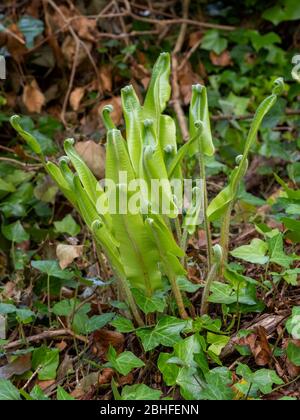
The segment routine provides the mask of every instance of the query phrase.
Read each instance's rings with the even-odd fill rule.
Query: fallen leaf
[[[109,92],[109,94],[112,90],[112,66],[109,64],[102,64],[99,71],[99,76],[101,84],[101,87],[104,92]]]
[[[239,343],[243,345],[248,345],[255,359],[255,363],[259,366],[263,366],[268,365],[272,358],[272,351],[269,344],[267,337],[267,332],[265,328],[261,326],[257,326],[255,332],[242,339]]]
[[[190,103],[191,97],[192,92],[191,85],[199,83],[203,83],[203,82],[200,78],[193,70],[190,62],[187,61],[183,67],[178,71],[178,81],[183,104],[186,105]]]
[[[27,49],[25,45],[24,37],[17,25],[13,23],[8,28],[8,29],[11,33],[5,33],[6,39],[6,47],[9,52],[14,59],[18,62],[20,62],[23,58],[27,51]],[[14,34],[15,36],[11,35]]]
[[[112,331],[104,328],[94,332],[92,336],[93,343],[93,347],[92,349],[95,354],[101,359],[106,360],[106,353],[110,345],[114,347],[118,353],[123,350],[125,340],[124,335],[116,331]]]
[[[65,354],[64,358],[59,367],[57,373],[57,381],[59,381],[64,378],[69,374],[74,372],[73,366],[72,357],[67,354]],[[57,344],[56,347],[58,347]]]
[[[56,343],[55,347],[59,349],[61,353],[67,346],[67,345],[66,341],[62,340],[61,342],[57,343]]]
[[[101,372],[98,378],[98,384],[101,385],[105,384],[110,383],[112,376],[113,378],[114,370],[110,368],[104,368]]]
[[[190,49],[191,48],[200,41],[203,37],[203,32],[201,31],[198,31],[190,33],[188,41],[188,45]]]
[[[146,89],[147,89],[150,79],[151,75],[148,69],[142,64],[135,62],[134,62],[131,69],[133,78],[141,82],[145,90]]]
[[[35,79],[32,79],[30,83],[25,85],[24,87],[22,99],[24,104],[29,112],[32,113],[40,113],[45,103],[45,97],[43,93],[41,92],[39,87]]]
[[[64,269],[68,267],[74,260],[75,259],[82,256],[83,250],[83,245],[81,245],[73,246],[75,245],[58,244],[56,249],[56,253],[61,269]]]
[[[97,28],[97,20],[95,19],[90,19],[84,16],[79,15],[81,16],[74,17],[72,21],[72,26],[73,28],[81,39],[86,40],[92,42],[96,42],[99,34]]]
[[[0,367],[0,378],[4,379],[8,379],[10,378],[14,375],[21,375],[27,371],[31,369],[31,354],[29,353],[19,357],[12,362]]]
[[[105,151],[104,147],[98,144],[91,140],[80,142],[76,143],[75,148],[79,155],[80,155],[87,165],[98,179],[104,178],[105,174]]]
[[[71,394],[74,398],[78,398],[82,397],[89,391],[91,387],[96,385],[98,381],[99,373],[97,372],[92,372],[81,379],[76,387],[71,393]]]
[[[134,374],[130,373],[125,376],[121,376],[119,379],[118,384],[121,386],[127,385],[131,385],[133,383],[134,379],[133,375]]]
[[[74,39],[71,35],[67,35],[61,47],[62,53],[64,57],[67,62],[69,68],[72,68],[74,61],[77,47]],[[91,43],[87,41],[85,43],[86,49],[81,47],[79,50],[77,57],[77,65],[79,65],[84,61],[87,56],[86,48],[90,52],[92,48],[92,43]]]
[[[81,101],[84,96],[85,92],[85,88],[83,87],[76,87],[72,92],[69,99],[70,103],[71,106],[74,111],[78,111],[80,104]]]
[[[43,390],[45,390],[55,383],[55,380],[44,380],[46,381],[39,380],[38,382],[37,380],[37,385],[39,385],[39,387]]]
[[[212,63],[213,64],[216,66],[225,67],[233,65],[230,54],[228,50],[224,50],[220,55],[217,54],[213,51],[210,52],[209,56]]]

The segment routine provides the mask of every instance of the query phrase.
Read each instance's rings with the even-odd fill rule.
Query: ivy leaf
[[[22,225],[19,220],[17,222],[7,225],[2,225],[1,229],[4,236],[9,240],[15,243],[21,243],[25,241],[29,240],[30,236],[29,235],[24,229]]]
[[[116,350],[110,345],[107,355],[107,358],[110,363],[114,369],[123,375],[127,375],[132,369],[142,367],[145,365],[144,362],[137,357],[131,352],[130,351],[126,351],[118,355],[117,354]]]
[[[258,369],[253,375],[253,380],[252,378],[253,383],[257,385],[262,393],[265,394],[272,392],[272,388],[273,384],[275,384],[280,385],[284,383],[278,376],[275,371],[267,369]]]
[[[16,317],[17,321],[23,324],[27,324],[32,322],[35,318],[35,314],[31,310],[24,308],[19,308],[21,309],[16,309]]]
[[[59,362],[59,349],[50,349],[43,345],[33,351],[32,358],[32,368],[35,370],[39,368],[38,376],[39,380],[51,380],[56,378],[56,373]]]
[[[17,308],[14,305],[10,304],[0,303],[0,314],[4,314],[5,315],[7,314],[16,312]]]
[[[270,261],[275,263],[286,268],[288,268],[293,261],[293,257],[286,255],[283,250],[283,239],[282,234],[279,233],[279,234],[273,237],[268,240],[269,249]]]
[[[255,264],[266,264],[270,258],[266,254],[268,250],[268,246],[267,243],[258,238],[254,238],[249,245],[243,245],[233,250],[231,253],[232,256]]]
[[[250,368],[246,365],[240,363],[236,370],[236,374],[243,377],[246,382],[248,382],[245,387],[243,383],[243,388],[242,392],[250,388],[251,385],[254,385],[254,388],[259,389],[263,394],[267,394],[272,392],[272,387],[274,383],[280,385],[284,383],[278,376],[275,371],[267,369],[260,369],[253,373]],[[238,384],[236,385],[239,390]]]
[[[122,333],[127,333],[131,332],[135,330],[135,328],[131,320],[121,316],[116,316],[110,323],[116,330]]]
[[[32,261],[31,263],[32,267],[45,274],[51,277],[54,277],[66,280],[69,280],[73,278],[73,273],[67,270],[62,270],[59,265],[57,260],[41,260],[39,261]]]
[[[102,328],[114,318],[115,314],[113,313],[104,313],[106,314],[99,315],[95,315],[93,316],[87,321],[85,331],[87,334]]]
[[[200,355],[205,358],[199,335],[195,334],[175,344],[173,353],[161,353],[158,360],[158,369],[162,372],[164,380],[168,386],[172,386],[176,384],[181,387],[180,388],[181,395],[186,399],[199,399],[201,388],[201,380],[197,371],[198,365],[197,359],[194,357]],[[201,364],[207,369],[207,360],[205,365]]]
[[[20,394],[17,388],[8,380],[4,379],[0,379],[0,400],[20,400]]]
[[[255,50],[258,51],[262,48],[266,48],[271,45],[275,43],[280,43],[281,39],[276,33],[272,32],[262,35],[257,31],[251,31],[250,37],[251,41],[252,44]]]
[[[68,299],[57,302],[54,306],[53,305],[52,311],[55,315],[62,316],[66,316],[66,317],[70,315],[76,306],[76,304],[79,304],[79,301],[74,301],[74,299]]]
[[[141,290],[137,289],[132,289],[132,292],[134,296],[135,300],[137,304],[144,313],[147,314],[155,312],[163,312],[166,305],[165,297],[160,293],[155,293],[151,296],[146,296]]]
[[[266,10],[262,15],[263,18],[271,21],[274,25],[278,25],[281,21],[295,20],[300,19],[300,11],[299,4],[298,0],[281,0],[277,2],[276,1],[276,5]]]
[[[210,351],[214,353],[218,356],[220,355],[222,350],[226,345],[229,341],[230,339],[231,338],[224,335],[215,334],[210,332],[208,332],[207,335],[207,341],[210,345],[211,344],[208,349]]]
[[[175,317],[169,316],[164,316],[158,321],[157,325],[153,328],[139,328],[136,333],[141,340],[145,351],[149,351],[161,344],[167,347],[172,347],[176,343],[181,340],[180,332],[186,327],[187,321],[181,320]]]
[[[54,222],[55,230],[59,233],[66,233],[71,236],[75,236],[79,234],[80,232],[80,227],[75,221],[71,214],[66,215],[61,221],[58,221]]]
[[[294,342],[289,342],[287,349],[287,355],[289,360],[296,366],[300,366],[300,347],[293,343]]]
[[[213,29],[208,31],[207,31],[202,39],[201,46],[202,49],[210,51],[212,50],[213,51],[218,55],[227,48],[228,42],[226,38],[221,37],[220,32],[217,30]]]
[[[176,282],[182,292],[183,291],[189,293],[194,293],[202,286],[199,284],[195,284],[188,280],[187,277],[182,275],[177,277]]]
[[[226,304],[228,305],[236,302],[237,298],[236,294],[233,289],[229,284],[218,282],[213,282],[211,286],[211,294],[208,300],[213,303],[219,303]]]
[[[300,306],[294,306],[292,310],[292,314],[290,318],[287,320],[286,325],[287,331],[291,334],[294,339],[300,339]]]
[[[199,399],[204,400],[232,400],[234,396],[234,392],[229,385],[233,382],[231,373],[228,368],[222,367],[218,367],[208,372],[205,376],[206,383],[203,390],[201,390]]]
[[[30,397],[34,399],[35,400],[40,400],[38,401],[46,400],[50,400],[50,399],[43,391],[39,385],[35,385],[30,393]]]
[[[60,386],[58,386],[57,391],[57,400],[75,400],[75,398],[73,397],[68,393]]]
[[[155,390],[143,384],[135,384],[137,385],[125,386],[122,390],[121,399],[124,400],[157,400],[159,399],[161,395],[161,391],[157,390]]]
[[[26,45],[29,49],[34,47],[34,39],[39,35],[43,33],[44,29],[44,25],[43,21],[40,20],[32,17],[33,16],[24,16],[19,20],[18,25],[18,27],[24,36],[26,41]]]

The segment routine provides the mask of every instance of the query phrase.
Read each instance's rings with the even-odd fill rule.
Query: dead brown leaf
[[[74,39],[71,35],[67,35],[64,40],[61,48],[63,56],[67,62],[69,68],[72,68],[74,61],[76,53],[76,43]],[[84,61],[87,56],[87,53],[85,49],[81,47],[78,54],[77,59],[77,65],[79,65]],[[85,44],[88,51],[91,51],[92,47],[92,43],[86,41]]]
[[[101,85],[102,91],[105,92],[109,92],[109,94],[112,90],[112,66],[109,64],[102,64],[99,71],[99,77]]]
[[[133,77],[143,85],[144,89],[147,89],[150,79],[151,75],[148,69],[142,64],[136,63],[138,62],[133,62],[132,68],[131,69]]]
[[[225,67],[233,65],[230,54],[228,50],[224,50],[220,55],[217,54],[213,51],[210,52],[209,56],[212,63],[213,64],[216,66]]]
[[[183,104],[186,105],[190,103],[191,97],[192,92],[191,85],[203,82],[199,76],[195,73],[194,72],[192,68],[191,63],[187,61],[183,67],[182,67],[178,73],[178,79],[180,90],[180,92]]]
[[[87,41],[93,42],[93,43],[97,41],[98,37],[97,23],[96,19],[88,19],[87,17],[83,16],[78,16],[72,20],[72,26],[75,31],[80,38]]]
[[[9,33],[5,33],[6,39],[6,47],[9,52],[16,61],[19,62],[23,59],[24,54],[26,54],[27,50],[27,49],[24,42],[24,44],[17,39],[12,35]],[[23,35],[20,31],[17,25],[13,23],[8,28],[9,31],[17,36],[19,39],[24,41],[24,36]]]
[[[45,97],[43,93],[41,91],[35,79],[32,79],[30,83],[26,84],[24,87],[22,99],[24,104],[29,112],[32,113],[40,113],[45,103]]]
[[[74,372],[72,358],[67,353],[64,356],[64,358],[59,367],[57,373],[57,381],[59,381],[67,376],[68,374]]]
[[[270,363],[272,357],[272,353],[267,337],[267,333],[265,327],[259,326],[255,329],[255,333],[249,335],[241,340],[240,344],[247,345],[249,346],[252,353],[254,357],[255,361],[258,366],[264,366]]]
[[[123,350],[125,340],[124,335],[116,331],[112,331],[104,328],[94,332],[92,338],[93,342],[93,346],[92,351],[101,359],[106,360],[106,354],[108,349],[110,345],[114,347],[118,353]]]
[[[0,378],[7,379],[8,379],[14,375],[21,375],[27,371],[31,369],[31,354],[29,353],[30,354],[23,355],[19,357],[10,363],[7,364],[1,367],[0,368]]]
[[[132,373],[130,373],[125,376],[121,376],[118,381],[118,384],[121,386],[127,385],[131,385],[133,383],[134,379],[134,377]]]
[[[203,32],[201,31],[196,31],[189,34],[188,44],[189,48],[191,48],[201,40],[203,36]]]
[[[83,87],[77,87],[71,92],[69,101],[73,111],[78,111],[80,104],[81,101],[84,96],[85,92],[85,88]]]
[[[38,382],[37,380],[37,385],[39,385],[39,387],[43,390],[45,390],[54,384],[55,384],[55,380],[43,380],[45,381],[40,380]]]
[[[58,244],[56,249],[56,253],[61,269],[65,269],[66,268],[77,258],[82,256],[83,250],[83,245],[81,245],[73,246],[75,245]]]
[[[113,377],[114,371],[113,369],[109,368],[104,368],[101,372],[98,378],[98,384],[101,385],[105,384],[110,382],[112,377]]]
[[[96,177],[100,179],[104,177],[105,173],[105,151],[104,147],[98,144],[91,140],[82,142],[78,142],[75,147],[78,153],[89,167]]]

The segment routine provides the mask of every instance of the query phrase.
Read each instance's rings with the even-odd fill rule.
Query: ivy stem
[[[211,234],[210,225],[209,221],[207,217],[207,211],[208,203],[207,190],[206,179],[205,160],[204,155],[202,152],[200,147],[199,161],[200,173],[200,177],[203,182],[203,202],[204,226],[206,238],[207,254],[207,262],[208,272],[209,272],[212,266],[213,255]]]

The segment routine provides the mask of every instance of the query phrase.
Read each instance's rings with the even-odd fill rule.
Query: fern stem
[[[189,317],[186,311],[183,300],[181,292],[176,282],[176,278],[174,276],[170,275],[169,278],[171,285],[172,291],[176,301],[178,308],[179,314],[182,319],[188,319]]]
[[[230,224],[231,219],[231,215],[233,207],[233,201],[228,207],[223,217],[220,236],[220,246],[222,247],[223,253],[221,262],[220,267],[220,279],[224,278],[223,277],[228,258],[229,246]]]
[[[204,221],[204,226],[206,238],[207,256],[207,261],[208,271],[210,271],[212,264],[213,255],[211,234],[210,225],[207,215],[208,200],[207,193],[206,177],[205,164],[204,154],[200,151],[199,159],[200,173],[200,178],[202,179],[203,183],[203,203],[204,209],[203,207]]]
[[[201,307],[201,315],[204,315],[208,313],[209,302],[208,301],[211,285],[214,280],[216,277],[218,271],[219,265],[218,263],[214,263],[211,268],[206,279],[206,281],[202,296]]]

